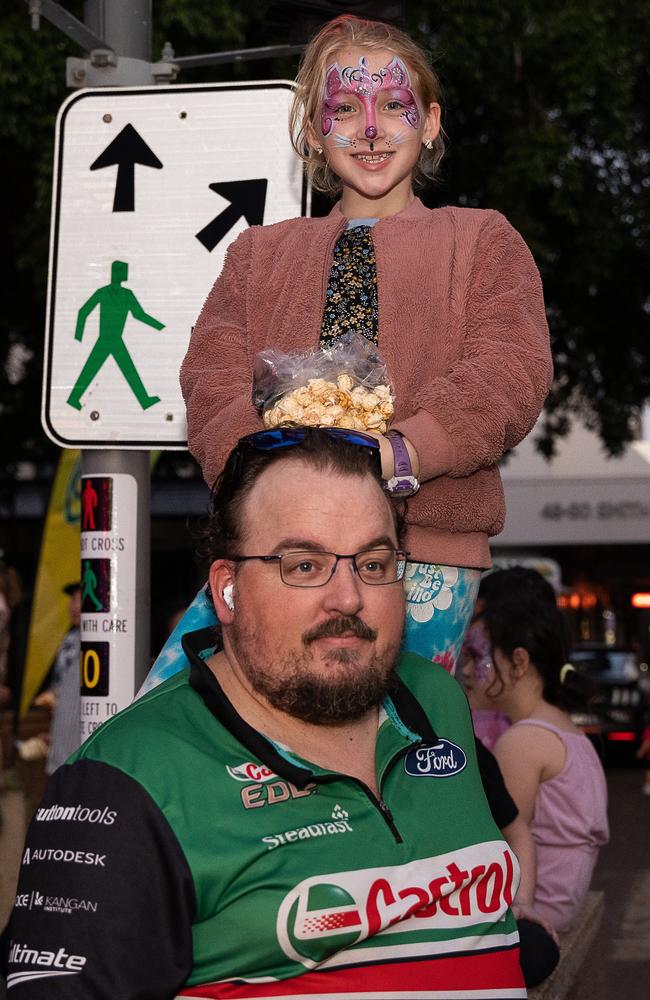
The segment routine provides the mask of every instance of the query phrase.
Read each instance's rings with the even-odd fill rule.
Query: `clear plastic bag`
[[[341,336],[333,347],[327,349],[285,353],[270,348],[259,353],[255,360],[252,399],[267,428],[287,423],[342,427],[360,430],[374,430],[384,434],[394,413],[394,397],[386,366],[375,345],[359,334],[352,333]]]

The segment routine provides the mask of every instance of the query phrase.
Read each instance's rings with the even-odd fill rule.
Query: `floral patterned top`
[[[377,220],[364,220],[371,224],[352,224],[343,232],[335,244],[326,293],[326,300],[319,343],[320,348],[330,348],[339,336],[353,330],[377,344],[378,310],[376,262],[373,242],[370,232],[372,223]]]

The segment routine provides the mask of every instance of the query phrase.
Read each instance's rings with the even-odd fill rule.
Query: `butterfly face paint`
[[[343,68],[336,62],[327,67],[321,110],[321,129],[324,139],[337,131],[336,124],[342,120],[337,114],[339,107],[346,104],[345,97],[355,96],[363,107],[365,119],[364,136],[372,143],[378,136],[376,109],[379,96],[400,104],[402,108],[399,117],[404,124],[415,130],[420,126],[421,117],[406,66],[402,60],[395,56],[388,65],[373,73],[369,71],[366,57],[360,57],[358,67],[347,66]],[[404,131],[399,129],[395,136],[389,138],[394,142],[404,142]]]
[[[481,625],[472,625],[467,632],[463,646],[466,653],[473,660],[473,668],[471,682],[475,685],[483,689],[487,688],[494,679],[491,643],[487,634]]]

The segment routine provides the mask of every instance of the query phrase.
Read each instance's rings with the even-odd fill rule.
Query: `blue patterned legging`
[[[478,590],[481,570],[410,562],[405,573],[406,619],[403,649],[420,655],[443,666],[449,673],[454,674],[465,631],[470,621]],[[139,694],[145,693],[186,667],[188,663],[181,645],[181,637],[186,633],[216,624],[217,620],[211,599],[202,587],[170,635],[153,665]]]
[[[443,666],[450,673],[454,675],[465,632],[471,619],[478,592],[482,570],[409,562],[405,576],[406,606],[406,622],[403,648],[407,651],[416,653]]]

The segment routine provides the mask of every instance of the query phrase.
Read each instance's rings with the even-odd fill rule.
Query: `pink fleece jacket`
[[[377,265],[379,314],[378,343],[394,386],[397,404],[393,426],[411,439],[419,454],[422,490],[408,502],[406,547],[417,561],[479,568],[490,566],[488,538],[503,529],[505,508],[497,460],[529,432],[541,409],[553,374],[540,277],[526,244],[504,217],[495,211],[449,208],[427,210],[417,198],[401,213],[379,220],[372,230]],[[187,408],[188,446],[201,465],[207,483],[211,486],[239,437],[263,427],[251,401],[252,373],[255,353],[270,346],[285,351],[318,347],[333,246],[347,222],[336,205],[327,218],[301,218],[244,231],[229,249],[223,270],[208,296],[192,335],[179,377]]]

